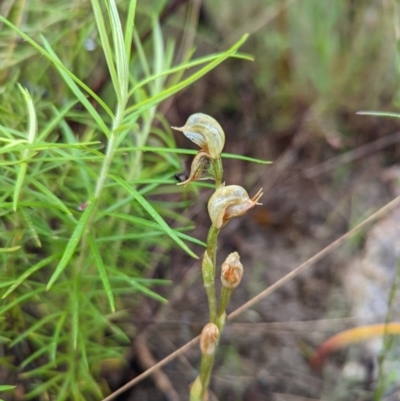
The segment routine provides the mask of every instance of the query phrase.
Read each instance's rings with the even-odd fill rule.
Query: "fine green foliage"
[[[99,399],[110,391],[100,372],[111,361],[123,363],[124,347],[131,341],[128,334],[132,332],[130,310],[144,295],[164,303],[165,299],[152,288],[168,282],[143,278],[156,246],[165,254],[175,245],[193,257],[197,257],[190,244],[206,245],[183,232],[194,227],[181,213],[182,203],[158,202],[156,196],[183,191],[170,179],[180,168],[179,154],[190,153],[177,148],[169,125],[156,108],[160,103],[188,86],[230,57],[249,59],[247,55],[236,52],[246,39],[246,34],[226,51],[191,60],[192,50],[184,57],[185,62],[174,64],[175,46],[171,39],[166,40],[156,12],[150,12],[135,1],[122,2],[94,0],[77,5],[62,2],[33,0],[27,4],[16,1],[0,17],[0,42],[11,44],[0,49],[5,68],[0,75],[0,169],[0,298],[0,361],[12,378],[18,376],[26,391],[26,399],[83,400]],[[16,383],[9,384],[0,386],[0,391],[11,391]],[[150,29],[151,35],[145,41],[143,33]]]

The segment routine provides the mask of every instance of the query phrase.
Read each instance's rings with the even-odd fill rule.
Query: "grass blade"
[[[171,229],[161,216],[157,212],[149,202],[133,188],[128,185],[125,181],[120,178],[113,175],[109,176],[122,186],[128,192],[133,196],[136,200],[150,215],[158,224],[161,230],[171,237],[177,244],[191,256],[198,259],[198,256],[191,251],[188,247],[177,235],[173,229]]]
[[[69,241],[62,257],[57,267],[51,277],[47,285],[46,290],[48,291],[66,267],[68,263],[72,257],[76,249],[86,227],[87,223],[93,212],[95,208],[97,201],[91,201],[88,205],[80,219]]]
[[[91,235],[88,236],[89,241],[90,249],[91,247],[92,254],[105,290],[107,296],[109,301],[110,307],[112,312],[115,312],[115,304],[113,295],[109,280],[107,274],[102,258],[100,254],[99,249],[97,244]]]

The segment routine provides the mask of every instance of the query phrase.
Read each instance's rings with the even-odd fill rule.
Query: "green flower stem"
[[[219,158],[212,161],[212,166],[214,171],[215,183],[216,189],[220,187],[222,185],[223,175],[223,169],[222,160],[220,156]]]
[[[226,316],[227,316],[225,312],[221,313],[223,314],[218,314],[217,318],[217,322],[216,324],[221,333],[222,333],[226,322]]]
[[[214,266],[212,260],[209,256],[207,250],[204,255],[202,263],[202,267],[203,281],[207,296],[208,300],[209,310],[209,319],[211,323],[216,323],[216,316],[217,304],[215,288],[215,283]]]
[[[203,400],[209,384],[212,369],[214,361],[215,351],[212,355],[207,354],[203,354],[202,357],[200,371],[200,376],[199,374],[201,384],[202,384],[199,401]]]
[[[218,323],[219,322],[221,317],[225,315],[225,312],[230,300],[231,295],[233,290],[224,286],[222,286],[221,295],[218,313],[217,317],[217,325],[221,332],[223,327],[221,327]]]
[[[216,324],[221,332],[224,326],[226,314],[224,312],[225,308],[217,316],[217,301],[215,287],[216,263],[216,255],[218,244],[218,237],[220,229],[211,225],[207,238],[207,247],[203,257],[202,268],[203,279],[204,285],[207,295],[209,307],[209,318],[210,322]],[[193,384],[190,393],[190,401],[203,401],[209,384],[215,353],[217,348],[216,344],[213,354],[202,354],[200,373]],[[212,168],[213,166],[216,189],[222,185],[223,175],[223,168],[221,158],[212,161]],[[226,301],[225,307],[229,299],[229,296],[223,296]]]
[[[215,289],[216,256],[218,235],[220,230],[211,225],[208,235],[207,240],[207,248],[203,258],[202,267],[203,280],[207,295],[209,307],[210,322],[216,323],[217,311],[217,301]]]
[[[212,262],[213,266],[213,276],[215,276],[216,270],[216,253],[218,245],[217,246],[218,236],[220,231],[221,230],[213,226],[211,226],[207,237],[207,247],[206,251],[208,254]]]

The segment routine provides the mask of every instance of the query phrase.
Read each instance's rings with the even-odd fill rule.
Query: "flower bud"
[[[171,127],[174,129],[183,132],[185,136],[195,143],[206,153],[209,158],[214,160],[219,158],[225,143],[225,135],[223,130],[219,123],[213,117],[201,113],[197,113],[190,116],[183,127]]]
[[[200,340],[200,346],[202,353],[202,354],[211,355],[215,352],[216,347],[219,336],[219,330],[217,326],[213,323],[209,323],[204,326],[204,327],[201,333]]]
[[[205,169],[206,171],[209,166],[209,159],[207,155],[204,151],[199,151],[192,161],[190,173],[189,178],[183,182],[176,184],[179,185],[183,185],[185,186],[194,181],[203,179],[207,179],[208,177],[202,177],[204,171]]]
[[[232,252],[234,253],[229,254],[225,261],[222,265],[221,273],[221,277],[222,285],[227,288],[230,289],[236,288],[239,284],[242,278],[243,274],[243,266],[240,260],[240,255],[236,252]]]
[[[256,205],[259,205],[258,201],[263,194],[262,189],[260,189],[254,197],[250,199],[244,188],[236,185],[232,185],[228,186],[221,186],[216,190],[209,200],[208,205],[208,209],[211,220],[214,227],[219,228],[224,227],[231,218],[241,216]]]

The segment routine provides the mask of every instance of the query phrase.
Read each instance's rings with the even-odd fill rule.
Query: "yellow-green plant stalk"
[[[182,132],[201,148],[193,160],[189,177],[186,181],[177,185],[187,185],[193,181],[210,178],[207,174],[211,172],[215,181],[216,190],[208,202],[208,210],[211,221],[211,225],[207,238],[207,244],[202,263],[202,273],[209,306],[209,322],[204,328],[201,335],[200,346],[202,353],[202,357],[199,375],[191,386],[190,395],[190,401],[204,401],[208,400],[207,391],[219,338],[224,326],[226,313],[225,311],[234,288],[239,284],[243,274],[243,267],[240,261],[239,253],[235,252],[229,255],[222,266],[221,274],[222,288],[219,307],[217,312],[217,300],[215,288],[216,262],[217,242],[220,231],[232,218],[242,216],[250,209],[259,204],[258,201],[263,194],[261,188],[252,199],[250,198],[245,189],[236,185],[225,186],[223,182],[223,169],[221,155],[225,142],[225,135],[221,125],[213,118],[200,112],[190,116],[183,128],[171,127]]]

